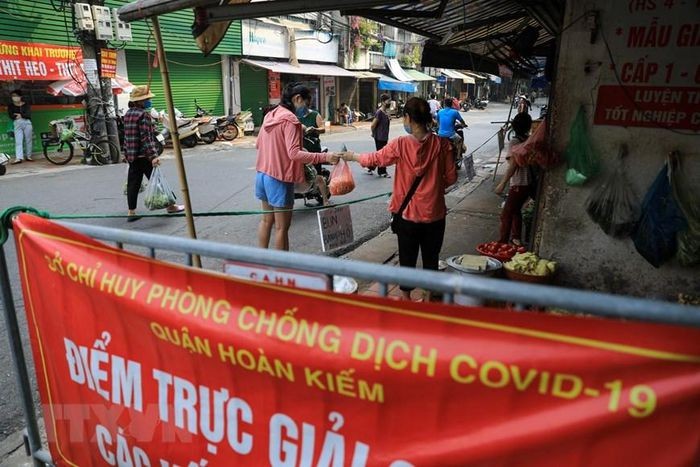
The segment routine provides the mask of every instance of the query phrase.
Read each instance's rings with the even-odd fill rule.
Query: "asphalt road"
[[[75,165],[58,169],[36,170],[27,174],[12,173],[12,166],[7,176],[0,178],[0,208],[18,205],[30,206],[56,214],[110,214],[126,212],[126,200],[123,194],[125,166],[120,164],[115,166],[90,167]],[[194,212],[260,210],[260,203],[254,198],[255,151],[251,137],[248,142],[203,144],[184,153]],[[3,320],[0,324],[0,441],[23,426],[19,399]],[[209,217],[195,219],[199,238],[222,242],[256,246],[258,215],[229,217]],[[359,242],[375,235],[388,226],[387,197],[351,205],[355,239]],[[508,105],[491,104],[487,110],[474,110],[462,114],[469,125],[464,134],[470,151],[492,136],[499,126],[489,122],[505,120],[508,114]],[[291,250],[318,254],[322,253],[316,212],[295,213],[290,233]],[[173,236],[188,236],[183,218],[144,218],[131,224],[122,219],[105,219],[85,221],[111,227],[139,230]],[[322,135],[322,143],[332,151],[339,150],[344,143],[350,151],[361,152],[375,150],[367,123],[358,128]],[[391,191],[393,180],[367,175],[359,165],[352,164],[357,188],[349,195],[331,198],[337,203]],[[13,292],[25,341],[26,329],[14,248],[9,241],[6,247]],[[164,173],[177,192],[179,187],[174,159],[166,152],[163,164]],[[480,163],[480,155],[497,153],[497,142],[494,138],[474,155],[476,165]],[[390,131],[390,139],[405,134],[400,119],[394,119]],[[220,268],[215,262],[208,261],[205,267]],[[304,207],[299,199],[295,207]]]

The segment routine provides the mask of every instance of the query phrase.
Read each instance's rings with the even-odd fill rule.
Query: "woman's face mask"
[[[143,103],[145,109],[151,109],[152,107],[152,103],[151,99],[148,99],[144,101],[144,105]]]
[[[301,118],[305,116],[308,110],[307,103],[303,99],[299,98],[299,99],[295,104],[295,112],[297,116]]]

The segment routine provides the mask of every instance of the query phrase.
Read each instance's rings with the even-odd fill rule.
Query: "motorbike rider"
[[[444,101],[442,109],[437,112],[436,118],[438,126],[438,136],[449,139],[452,143],[455,151],[455,159],[457,159],[460,152],[459,150],[462,146],[462,140],[456,132],[456,122],[460,121],[463,126],[467,126],[460,113],[456,110],[452,108],[452,98],[447,97]]]
[[[428,103],[430,108],[430,112],[433,119],[436,119],[437,112],[441,109],[441,105],[439,101],[437,99],[436,94],[432,93],[431,93],[429,97]]]
[[[310,99],[306,101],[306,108],[304,113],[296,115],[302,125],[303,135],[303,146],[305,151],[310,152],[319,153],[323,152],[320,140],[320,134],[325,132],[325,125],[324,120],[318,111],[311,109],[311,104]],[[305,183],[306,192],[311,190],[315,184],[322,197],[322,203],[324,206],[329,204],[328,197],[329,192],[325,178],[321,175],[323,170],[322,164],[314,164],[316,165],[304,164],[311,167],[305,167],[305,175],[308,178]]]

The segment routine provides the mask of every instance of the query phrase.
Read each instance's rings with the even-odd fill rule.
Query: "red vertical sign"
[[[271,71],[268,71],[268,92],[270,100],[279,100],[281,97],[281,81],[280,73]]]

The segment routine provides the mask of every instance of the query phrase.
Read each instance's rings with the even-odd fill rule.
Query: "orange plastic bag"
[[[350,167],[345,160],[341,159],[332,171],[329,186],[330,193],[335,196],[347,194],[354,190],[355,184]]]

